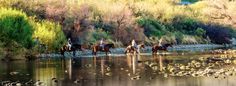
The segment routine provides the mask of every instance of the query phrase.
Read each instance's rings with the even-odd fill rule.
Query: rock
[[[233,63],[236,64],[236,60],[233,60]]]
[[[185,66],[183,65],[179,67],[181,70],[185,70]]]
[[[11,83],[9,82],[11,81],[2,81],[1,84],[1,86],[9,86],[7,84]]]
[[[19,72],[10,72],[10,75],[14,75],[19,74]]]
[[[128,73],[128,76],[131,76],[131,73]]]
[[[55,78],[52,78],[51,80],[56,83],[59,81]]]
[[[34,85],[37,86],[41,86],[45,84],[39,80],[37,81],[36,81]]]
[[[77,79],[73,82],[76,84],[80,83],[80,81],[81,80]]]
[[[16,86],[22,86],[21,83],[16,83]]]
[[[224,61],[225,63],[230,64],[231,62],[232,61],[228,59]]]
[[[125,70],[127,72],[130,70]]]
[[[167,78],[168,76],[167,72],[166,74],[165,72],[164,77]]]
[[[106,74],[104,75],[111,76],[111,72],[106,72],[108,73],[104,73]]]
[[[29,81],[24,84],[28,85],[33,85],[33,80],[31,78]]]
[[[107,71],[110,71],[112,69],[109,67],[107,67]]]
[[[85,67],[88,68],[92,67],[92,65],[90,64],[86,64]]]
[[[204,61],[205,60],[204,57],[199,57],[200,62],[201,61]]]
[[[131,80],[138,80],[142,77],[140,75],[136,75],[138,76],[131,77]]]

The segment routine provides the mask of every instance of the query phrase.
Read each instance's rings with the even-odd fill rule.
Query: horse
[[[163,51],[167,51],[168,46],[169,47],[172,47],[173,44],[172,43],[168,43],[161,46],[157,45],[154,45],[152,48],[152,53],[155,54],[156,54],[158,50]]]
[[[137,50],[136,48],[131,46],[132,45],[127,46],[127,48],[125,50],[125,54],[128,53],[132,53],[137,52],[135,53],[140,53],[140,49],[146,48],[145,47],[145,45],[144,44],[141,44],[137,45]]]
[[[71,49],[68,49],[70,48],[66,45],[63,45],[60,49],[61,56],[62,54],[64,57],[64,53],[67,51],[68,52],[72,52],[73,50],[73,55],[74,57],[76,52],[74,52],[78,50],[83,51],[82,46],[81,44],[72,44]]]
[[[111,53],[110,48],[115,48],[114,44],[110,43],[112,44],[104,44],[104,51],[100,45],[96,45],[92,46],[92,54],[95,55],[96,55],[98,51],[105,52],[107,56],[108,51],[110,53]]]

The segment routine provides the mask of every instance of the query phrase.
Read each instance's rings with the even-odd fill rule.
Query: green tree
[[[197,28],[195,32],[196,35],[200,37],[204,36],[206,33],[206,31],[205,30],[201,28]]]
[[[12,43],[14,41],[23,46],[27,48],[29,48],[33,47],[33,43],[32,36],[34,30],[32,24],[31,26],[31,21],[29,19],[26,15],[26,14],[20,11],[14,10],[12,9],[0,8],[0,39],[8,45]]]

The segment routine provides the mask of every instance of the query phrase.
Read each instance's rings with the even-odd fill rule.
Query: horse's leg
[[[94,47],[93,51],[93,55],[96,55],[96,49]]]
[[[73,57],[75,57],[76,51],[73,51]]]
[[[154,49],[153,52],[153,54],[157,54],[157,50]]]
[[[152,49],[152,54],[156,53],[155,52],[153,48]]]
[[[94,55],[94,48],[92,51],[92,55]]]
[[[154,54],[156,52],[152,50],[152,54]]]
[[[95,48],[93,46],[92,51],[92,55],[96,55],[95,54],[94,51],[95,53]]]
[[[64,52],[65,54],[65,50],[66,49],[62,48],[61,47],[60,52],[62,56],[63,59],[65,57]]]
[[[62,58],[65,57],[64,52],[65,51],[61,51]]]

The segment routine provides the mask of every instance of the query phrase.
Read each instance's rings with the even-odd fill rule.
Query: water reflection
[[[131,58],[130,63],[132,66],[129,68],[132,68],[133,74],[137,73],[136,72],[137,60],[135,59],[137,59],[136,55],[130,55],[132,56],[128,56],[126,57]]]
[[[4,81],[8,80],[13,81],[20,81],[24,83],[32,79],[34,81],[40,80],[48,86],[108,86],[148,86],[146,85],[153,86],[206,86],[210,85],[219,86],[232,86],[236,85],[235,81],[236,77],[227,77],[221,80],[213,77],[165,77],[159,72],[165,72],[164,69],[170,64],[183,63],[187,61],[187,57],[190,60],[195,58],[191,58],[188,56],[174,57],[162,56],[158,55],[148,56],[132,55],[128,55],[124,57],[101,57],[83,58],[51,59],[43,59],[30,62],[26,61],[16,61],[5,63],[7,62],[0,62],[1,67],[0,68],[0,81]],[[58,82],[52,80],[54,77]],[[195,56],[198,57],[205,57],[203,56]],[[221,56],[224,57],[230,57],[228,56]]]

